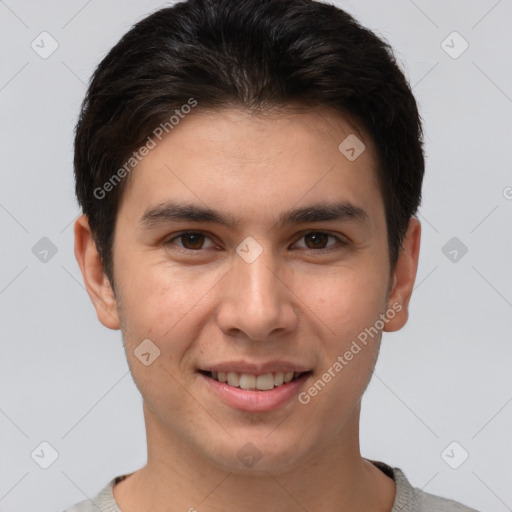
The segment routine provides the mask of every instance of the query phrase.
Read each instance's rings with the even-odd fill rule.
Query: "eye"
[[[177,250],[189,253],[198,252],[202,249],[214,248],[216,246],[207,235],[198,231],[187,231],[176,234],[171,238],[164,242],[165,247],[171,245]],[[306,246],[298,247],[313,252],[328,252],[332,250],[336,250],[336,246],[342,247],[348,245],[348,242],[344,239],[326,232],[318,231],[312,231],[303,235],[300,240],[305,240]],[[330,238],[337,243],[326,246]],[[211,245],[208,247],[204,247],[205,241],[210,240]]]
[[[163,245],[176,245],[187,251],[198,251],[203,248],[204,241],[209,239],[206,235],[200,232],[192,231],[186,231],[178,234],[167,240]],[[181,246],[172,242],[175,240],[181,240]]]
[[[347,242],[343,239],[339,237],[333,235],[326,232],[318,231],[311,231],[300,238],[306,240],[306,246],[305,248],[311,251],[321,251],[326,252],[332,250],[336,245],[343,246],[347,245]],[[328,242],[329,238],[335,240],[337,243],[330,245],[332,246],[325,247],[325,244]]]

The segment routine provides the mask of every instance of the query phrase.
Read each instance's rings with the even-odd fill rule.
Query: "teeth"
[[[286,372],[269,373],[257,376],[249,374],[241,374],[233,372],[212,372],[210,376],[214,379],[227,384],[233,387],[239,387],[246,390],[258,390],[265,391],[292,381],[294,377],[298,377],[302,373]]]
[[[295,372],[288,372],[284,374],[284,381],[285,383],[289,382],[293,379],[294,373]]]
[[[266,374],[258,376],[256,380],[256,388],[260,390],[269,390],[273,389],[275,381],[274,382],[274,377],[272,373],[268,373],[270,374]]]
[[[231,386],[235,387],[239,387],[239,375],[236,373],[232,372],[228,372],[227,375],[227,383]]]
[[[256,387],[256,378],[254,375],[242,374],[239,379],[239,384],[240,388],[248,390],[251,389],[255,389]]]

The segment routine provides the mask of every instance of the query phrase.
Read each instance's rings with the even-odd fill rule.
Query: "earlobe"
[[[408,228],[402,244],[402,249],[399,256],[393,277],[392,285],[388,300],[388,311],[393,310],[395,315],[389,315],[389,319],[384,328],[384,331],[392,332],[401,329],[406,323],[408,319],[408,308],[415,281],[418,266],[421,232],[421,226],[420,221],[414,217],[410,219]]]
[[[86,289],[91,300],[96,310],[97,316],[100,322],[108,328],[115,330],[120,328],[120,324],[117,310],[116,301],[110,282],[104,272],[103,265],[95,244],[89,224],[88,219],[86,215],[82,215],[75,221],[74,230],[75,239],[74,248],[75,256],[81,271]]]

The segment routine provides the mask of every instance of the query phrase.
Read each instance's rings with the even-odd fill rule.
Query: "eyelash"
[[[306,235],[317,234],[326,235],[334,239],[338,242],[333,246],[321,249],[302,249],[313,254],[321,253],[325,254],[342,248],[348,245],[348,241],[345,240],[328,232],[322,231],[309,231],[301,236],[299,240],[303,239]],[[199,234],[204,236],[209,239],[210,238],[206,233],[199,231],[183,231],[172,236],[172,238],[167,239],[164,243],[165,246],[174,245],[173,250],[188,254],[199,254],[203,249],[188,249],[172,244],[173,240],[179,239],[187,235],[195,235]]]

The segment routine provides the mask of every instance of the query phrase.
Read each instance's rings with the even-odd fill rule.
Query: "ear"
[[[120,329],[120,324],[117,309],[116,300],[109,280],[103,270],[103,265],[95,244],[89,224],[88,219],[86,215],[82,215],[75,221],[74,228],[75,241],[74,248],[75,256],[81,271],[87,292],[96,310],[97,316],[100,322],[108,328],[115,330]]]
[[[389,319],[385,325],[384,330],[390,332],[399,330],[405,325],[408,319],[408,309],[410,298],[412,293],[417,271],[419,255],[421,232],[421,226],[420,221],[414,217],[410,219],[406,234],[403,241],[402,246],[393,277],[393,281],[390,293],[388,299],[388,310],[392,310],[396,312],[395,316]]]

